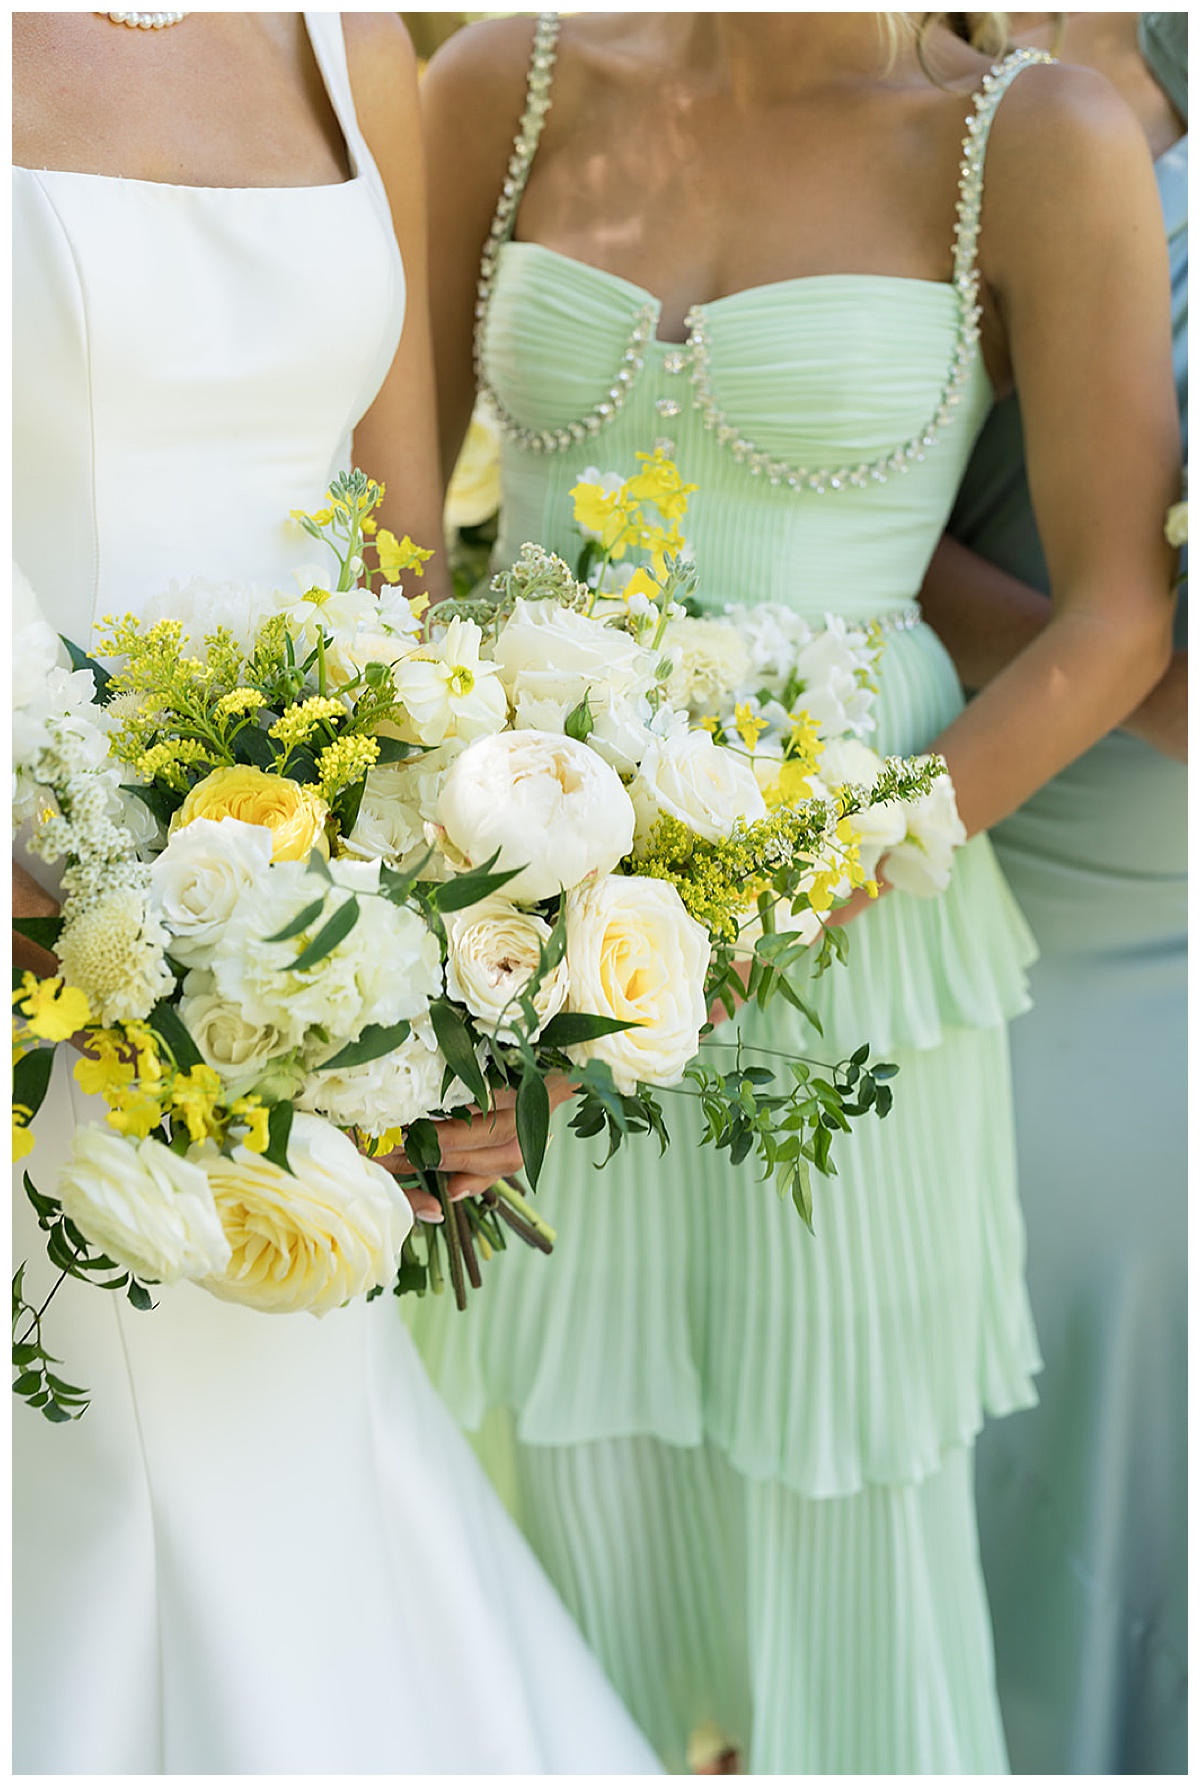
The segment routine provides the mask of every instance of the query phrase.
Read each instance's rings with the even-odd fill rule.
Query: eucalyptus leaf
[[[548,1048],[562,1049],[591,1041],[597,1038],[640,1026],[632,1022],[601,1016],[597,1014],[560,1012],[548,1022],[538,1038],[539,1045]]]
[[[531,1187],[536,1188],[543,1161],[549,1133],[550,1109],[549,1095],[544,1079],[536,1070],[527,1069],[523,1075],[517,1093],[515,1109],[517,1132],[525,1168]]]
[[[474,1051],[469,1030],[462,1016],[445,999],[431,1003],[430,1014],[437,1040],[448,1065],[468,1089],[481,1109],[486,1111],[490,1102],[486,1083]]]
[[[349,899],[342,903],[290,966],[292,972],[307,972],[324,960],[352,931],[361,913],[357,896],[352,894]]]
[[[106,706],[111,698],[109,688],[113,675],[97,661],[64,635],[59,636],[69,656],[73,671],[87,670],[92,673],[95,689],[94,701],[100,706]]]
[[[362,1065],[392,1052],[406,1041],[411,1032],[411,1024],[406,1020],[388,1026],[373,1024],[367,1025],[356,1040],[348,1044],[330,1059],[321,1063],[318,1072],[341,1070]]]

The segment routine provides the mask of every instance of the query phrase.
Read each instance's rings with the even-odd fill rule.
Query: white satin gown
[[[80,1423],[54,1427],[22,1404],[15,1409],[15,1771],[23,1773],[649,1773],[657,1766],[428,1383],[393,1297],[317,1318],[251,1314],[185,1285],[163,1293],[153,1314],[69,1281],[50,1308],[46,1342],[95,1399]],[[177,577],[281,582],[313,549],[287,515],[318,502],[388,368],[403,325],[404,277],[380,180],[355,120],[337,14],[306,15],[311,40],[350,151],[353,178],[341,185],[290,189],[199,189],[58,171],[14,170],[15,552],[57,628],[86,645],[100,616],[137,608]],[[27,1166],[49,1191],[76,1116],[91,1115],[61,1062]],[[50,1283],[30,1209],[17,1192],[15,1259],[42,1257],[33,1285]]]

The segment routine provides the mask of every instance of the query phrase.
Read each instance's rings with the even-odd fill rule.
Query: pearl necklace
[[[132,11],[111,11],[95,15],[106,18],[112,23],[145,30],[158,30],[177,24],[189,15],[184,11],[158,11],[154,12]]]

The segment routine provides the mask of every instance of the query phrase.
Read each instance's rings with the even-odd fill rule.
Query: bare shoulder
[[[526,15],[479,20],[454,33],[434,54],[424,78],[431,99],[440,106],[450,106],[484,129],[502,119],[505,123],[520,115],[537,22]]]
[[[1151,163],[1141,126],[1131,108],[1105,77],[1089,69],[1061,64],[1033,64],[1019,73],[998,107],[988,147],[988,179],[1021,192],[1033,186],[1065,189],[1066,197],[1082,183],[1085,189],[1097,189],[1124,168],[1141,173]],[[1047,171],[1053,169],[1054,179],[1047,182]]]

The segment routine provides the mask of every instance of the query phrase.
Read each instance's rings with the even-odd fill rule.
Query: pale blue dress
[[[977,1451],[980,1541],[993,1613],[999,1690],[1014,1771],[1038,1773],[1160,1773],[1186,1770],[1186,848],[1186,769],[1129,735],[1114,731],[992,833],[998,856],[1041,948],[1030,982],[1035,1006],[1012,1030],[1020,1186],[1029,1234],[1029,1284],[1045,1361],[1037,1406],[985,1431]],[[1029,502],[1017,405],[1009,399],[993,411],[970,463],[950,531],[985,557],[1044,591],[1049,585]],[[1176,375],[1186,441],[1187,401],[1187,136],[1162,155],[1156,168],[1170,246]],[[1186,14],[1142,15],[1146,60],[1186,118]],[[1185,644],[1187,614],[1181,602],[1177,644]]]

